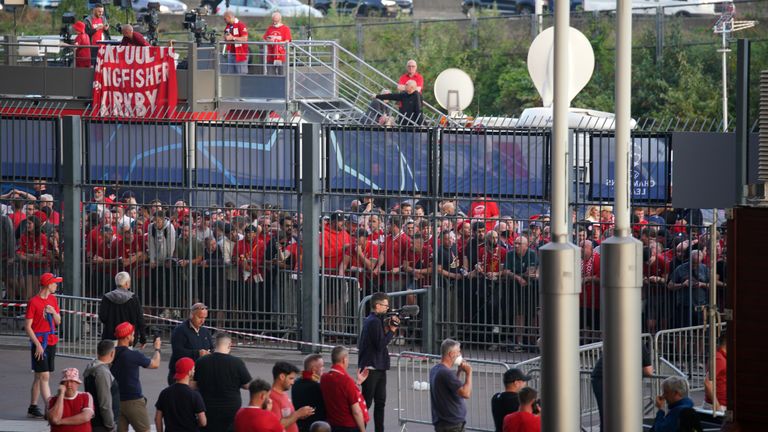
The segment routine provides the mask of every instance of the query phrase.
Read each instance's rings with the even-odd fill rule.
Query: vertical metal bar
[[[301,169],[302,174],[301,183],[301,212],[304,218],[303,223],[304,238],[303,246],[302,297],[301,340],[315,344],[320,341],[320,311],[318,305],[320,305],[320,281],[318,277],[320,273],[320,255],[319,244],[314,237],[320,232],[321,200],[322,185],[320,179],[320,125],[315,123],[302,124],[300,143],[303,163]]]
[[[604,335],[604,422],[606,430],[642,431],[642,399],[641,348],[640,343],[641,331],[642,243],[631,236],[629,220],[629,164],[631,105],[631,59],[632,13],[630,1],[620,1],[617,10],[616,89],[615,188],[615,228],[614,235],[602,243],[601,293]]]
[[[750,86],[750,66],[751,44],[750,39],[739,39],[737,47],[737,68],[736,101],[736,125],[735,129],[736,137],[736,205],[746,205],[745,196],[746,198],[745,188],[749,181],[748,176],[748,167],[747,162],[748,158],[749,118]]]
[[[542,397],[544,405],[559,415],[542,418],[542,431],[549,432],[571,430],[580,423],[580,385],[578,348],[579,340],[579,326],[578,305],[581,283],[579,268],[580,256],[578,248],[567,240],[567,176],[568,128],[568,76],[570,65],[569,32],[570,2],[560,1],[555,5],[554,78],[554,101],[553,114],[551,222],[552,242],[540,248],[541,268],[542,326]]]
[[[77,116],[67,116],[62,118],[62,144],[64,148],[62,163],[63,204],[62,225],[64,245],[64,254],[67,258],[64,262],[63,270],[64,280],[64,291],[75,296],[80,296],[82,292],[80,265],[81,254],[80,250],[81,244],[80,239],[81,231],[80,227],[81,187],[82,180],[81,163],[82,147],[81,118]]]

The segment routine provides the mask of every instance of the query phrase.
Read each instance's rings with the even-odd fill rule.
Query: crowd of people
[[[461,324],[465,342],[510,345],[514,350],[532,349],[538,323],[538,249],[550,240],[549,214],[538,214],[522,220],[502,215],[497,201],[479,198],[462,209],[463,203],[452,200],[435,201],[412,199],[385,203],[366,195],[325,216],[316,237],[320,243],[320,263],[323,274],[355,282],[362,296],[378,291],[389,292],[428,287],[436,288],[440,304],[438,320],[451,325]],[[218,312],[217,321],[243,328],[266,330],[284,306],[280,300],[291,285],[286,275],[302,271],[303,215],[268,204],[237,205],[227,201],[222,207],[192,208],[183,199],[170,204],[156,199],[141,205],[131,191],[123,191],[119,197],[98,185],[83,206],[82,257],[85,264],[83,296],[98,298],[112,290],[115,275],[126,271],[145,312],[155,311],[167,317],[180,317],[180,308],[200,300]],[[633,234],[643,242],[643,295],[644,331],[651,332],[701,323],[710,279],[709,229],[702,229],[701,215],[694,210],[659,208],[633,208]],[[7,299],[24,299],[33,295],[40,273],[59,270],[64,257],[60,229],[62,221],[51,192],[41,182],[34,193],[14,190],[0,197],[5,202],[0,209],[0,281]],[[589,206],[583,214],[573,213],[573,239],[582,249],[581,325],[585,338],[600,338],[600,243],[613,233],[613,212],[609,206]],[[717,294],[722,300],[726,280],[724,231],[716,230]],[[326,305],[325,313],[338,312],[338,305]],[[407,299],[410,304],[420,301],[414,296]]]

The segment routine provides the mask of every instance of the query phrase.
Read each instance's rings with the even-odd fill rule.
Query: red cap
[[[50,273],[45,273],[40,276],[40,285],[43,286],[48,286],[54,283],[61,283],[63,280],[63,278],[55,276],[54,274]]]
[[[127,322],[121,322],[115,329],[114,336],[118,339],[122,339],[127,337],[134,333],[134,327],[131,323]]]
[[[174,380],[180,380],[186,377],[189,373],[189,372],[193,370],[195,364],[194,360],[188,357],[181,357],[175,364],[175,369]]]

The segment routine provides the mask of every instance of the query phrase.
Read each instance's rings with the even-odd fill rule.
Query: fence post
[[[364,29],[362,24],[358,23],[356,26],[357,53],[359,58],[364,58]]]
[[[662,7],[658,7],[656,11],[656,52],[655,59],[657,64],[661,63],[663,56],[665,31],[664,27],[665,21],[664,11]]]
[[[415,20],[414,23],[414,32],[413,41],[414,47],[417,52],[420,50],[420,39],[421,25],[421,21],[419,20]]]
[[[82,124],[80,116],[64,116],[62,120],[62,147],[61,158],[62,165],[61,178],[63,186],[62,209],[62,235],[64,243],[63,255],[66,259],[62,261],[63,292],[76,297],[82,296],[82,269],[81,265],[82,249],[81,218],[82,150],[82,135],[81,130]],[[62,328],[62,339],[70,343],[81,339],[82,331],[82,322],[72,315],[64,318]],[[69,306],[74,311],[80,311],[79,300],[73,299]]]
[[[320,132],[320,125],[316,123],[302,124],[300,143],[302,164],[301,169],[301,212],[303,216],[303,246],[302,258],[303,264],[301,278],[301,340],[315,344],[320,342],[320,277],[319,244],[316,240],[317,236],[320,231],[321,201],[322,185],[320,179],[321,147]],[[306,353],[314,351],[313,347],[302,345],[301,350]]]

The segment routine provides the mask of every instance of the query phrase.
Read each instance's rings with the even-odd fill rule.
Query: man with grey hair
[[[423,119],[422,112],[422,96],[418,89],[416,81],[412,80],[408,80],[405,84],[404,90],[398,93],[382,94],[375,95],[375,98],[381,100],[394,100],[400,102],[399,112],[401,113],[400,123],[406,125],[421,124]]]
[[[698,249],[690,252],[689,260],[677,266],[670,275],[668,286],[669,290],[673,292],[677,310],[674,315],[677,322],[673,324],[678,327],[684,327],[701,324],[704,313],[696,311],[697,307],[706,304],[708,298],[709,270],[701,261],[702,254]]]
[[[119,273],[114,277],[116,288],[102,296],[99,313],[99,319],[103,325],[101,339],[114,339],[115,328],[119,324],[125,322],[131,323],[134,327],[137,334],[135,339],[142,348],[146,342],[146,328],[144,320],[142,307],[136,295],[131,290],[131,275],[124,271]]]
[[[681,414],[685,411],[693,408],[693,402],[688,396],[688,384],[685,379],[677,376],[671,376],[662,381],[662,394],[656,397],[655,404],[658,410],[652,430],[656,432],[676,432],[680,430],[681,418]],[[666,400],[667,412],[663,411],[663,406]]]
[[[451,339],[445,339],[441,345],[441,362],[430,369],[430,392],[432,423],[436,432],[463,432],[465,427],[467,411],[465,399],[470,399],[472,388],[472,369],[468,362],[464,361],[461,351],[460,343]],[[462,371],[465,375],[463,384],[459,378]],[[452,367],[458,367],[458,371],[454,374]]]

